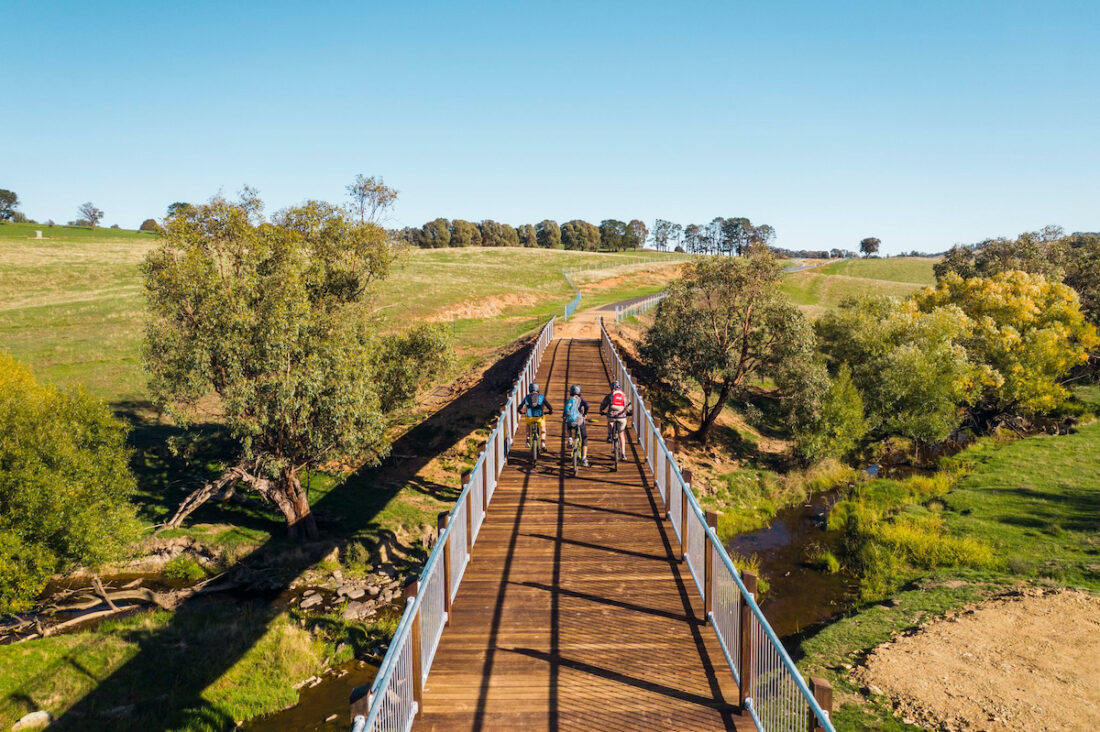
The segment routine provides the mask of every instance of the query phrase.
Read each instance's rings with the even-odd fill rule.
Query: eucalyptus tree
[[[389,245],[387,232],[375,223],[356,221],[351,212],[317,200],[277,213],[270,222],[261,217],[262,204],[251,196],[235,204],[218,197],[203,205],[191,206],[166,221],[164,242],[148,254],[142,268],[149,313],[144,351],[152,395],[159,406],[184,425],[214,408],[238,444],[237,457],[219,478],[199,488],[186,499],[168,524],[176,526],[205,499],[240,482],[279,507],[293,537],[313,537],[318,533],[300,474],[327,461],[358,462],[377,460],[388,451],[387,432],[394,412],[412,400],[418,388],[439,373],[449,359],[449,347],[439,326],[416,326],[397,334],[384,326],[373,306],[375,286],[386,277],[399,252]]]
[[[554,249],[558,249],[562,248],[562,236],[561,229],[555,220],[543,220],[536,225],[536,233],[538,245],[543,248]]]
[[[450,224],[446,218],[437,218],[424,224],[417,236],[417,244],[423,248],[445,248],[449,246],[451,237],[450,228]]]
[[[0,189],[0,221],[6,221],[10,220],[15,216],[19,203],[18,195],[13,191],[6,189]]]
[[[460,247],[481,246],[481,234],[476,224],[465,220],[456,219],[451,222],[450,233],[450,247]]]
[[[749,383],[769,376],[782,384],[797,386],[802,380],[790,375],[813,361],[814,337],[808,321],[780,290],[782,268],[776,257],[763,249],[742,258],[708,257],[691,262],[685,269],[683,276],[668,287],[668,295],[658,306],[653,326],[648,330],[641,349],[644,360],[652,366],[660,379],[682,394],[697,388],[702,395],[696,437],[705,443],[717,417],[729,399],[742,393]]]
[[[530,224],[523,224],[516,228],[519,245],[523,247],[537,247],[537,232],[535,226]]]
[[[648,236],[648,230],[644,222],[638,219],[633,219],[627,225],[627,243],[630,248],[636,249],[643,248]]]
[[[864,254],[865,257],[868,257],[879,252],[881,240],[875,237],[868,237],[860,240],[860,252]]]
[[[378,214],[391,206],[396,200],[398,191],[386,186],[382,177],[369,177],[359,174],[352,183],[345,187],[352,202],[352,207],[358,214],[360,223],[373,222]]]

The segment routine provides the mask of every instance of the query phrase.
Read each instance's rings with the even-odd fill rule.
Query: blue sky
[[[930,250],[1057,223],[1072,231],[1100,228],[1100,2],[734,2],[524,3],[32,2],[0,0],[4,89],[0,97],[0,187],[17,191],[29,216],[66,222],[87,199],[106,211],[106,222],[131,228],[176,200],[199,201],[247,184],[259,189],[271,210],[309,198],[339,200],[355,173],[381,175],[402,193],[388,224],[417,225],[437,216],[525,223],[553,219],[662,218],[701,224],[716,216],[743,216],[775,226],[782,247],[855,247],[862,236],[879,236],[885,251]]]

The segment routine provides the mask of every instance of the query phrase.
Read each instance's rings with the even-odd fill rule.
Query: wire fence
[[[827,708],[831,703],[831,687],[815,678],[813,691],[806,683],[755,601],[756,578],[749,573],[742,574],[735,566],[715,532],[717,514],[703,514],[690,484],[690,472],[682,471],[609,336],[601,318],[601,349],[614,378],[622,384],[633,406],[633,426],[664,503],[684,561],[705,608],[707,620],[716,634],[740,690],[742,707],[752,718],[758,730],[770,732],[835,732]]]
[[[407,591],[406,608],[376,676],[365,698],[365,709],[357,709],[353,701],[353,732],[407,732],[418,712],[421,694],[449,617],[451,599],[455,597],[515,434],[519,419],[518,406],[529,385],[535,378],[545,350],[553,339],[555,322],[552,318],[542,329],[488,440],[451,511],[441,518],[439,535],[419,578]]]
[[[642,314],[657,306],[661,301],[667,297],[667,293],[662,292],[637,301],[625,306],[617,306],[615,310],[616,316],[616,322],[623,322],[628,319]]]

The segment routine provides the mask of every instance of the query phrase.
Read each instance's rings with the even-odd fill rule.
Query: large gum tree
[[[239,203],[216,198],[207,204],[184,207],[165,221],[165,240],[144,261],[143,274],[150,315],[146,330],[145,358],[155,402],[183,424],[213,409],[239,443],[239,456],[219,478],[198,488],[182,504],[168,524],[177,527],[189,513],[218,492],[242,483],[276,505],[285,517],[292,538],[313,538],[318,532],[301,479],[303,471],[331,460],[370,461],[386,453],[389,415],[412,400],[419,386],[439,373],[448,359],[449,347],[439,327],[420,325],[399,333],[387,332],[373,305],[374,286],[388,275],[396,255],[383,228],[330,204],[314,201],[279,212],[270,221],[260,217],[261,203],[248,190]]]

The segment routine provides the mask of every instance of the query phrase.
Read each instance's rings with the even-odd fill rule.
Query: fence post
[[[831,685],[823,679],[818,677],[810,677],[809,681],[809,685],[815,699],[826,715],[831,717],[832,707],[832,698],[833,694]],[[811,709],[808,729],[814,732],[824,732],[825,729]]]
[[[470,557],[472,553],[473,535],[473,510],[470,498],[472,491],[467,493],[466,504],[466,543],[467,557]],[[464,489],[470,482],[472,471],[467,470],[462,473],[461,480],[461,485]]]
[[[423,661],[421,653],[421,632],[420,613],[416,612],[412,620],[411,633],[407,642],[412,644],[411,649],[413,684],[413,696],[418,708],[422,706]],[[419,581],[415,580],[405,586],[404,593],[407,603],[413,601],[419,592]]]
[[[671,451],[666,454],[664,459],[665,475],[665,485],[666,487],[664,501],[664,514],[666,519],[670,518],[671,495],[674,473],[672,465],[673,461],[673,457]]]
[[[489,461],[487,455],[482,464],[481,474],[482,484],[482,506],[483,516],[487,516],[487,511],[489,503]]]
[[[706,538],[704,543],[705,549],[704,574],[704,621],[708,621],[713,608],[713,560],[714,549],[709,538]],[[707,527],[716,529],[719,513],[713,510],[708,510],[705,515]]]
[[[451,555],[450,536],[448,535],[447,540],[444,544],[443,566],[444,576],[444,611],[446,615],[446,619],[444,625],[449,625],[450,620],[451,602],[451,584],[450,580],[451,570]],[[450,514],[447,511],[439,513],[437,523],[440,536],[448,526]]]
[[[688,514],[688,502],[686,494],[691,491],[692,471],[688,469],[682,471],[684,482],[683,489],[684,493],[681,497],[681,511],[680,536],[681,542],[680,561],[684,561],[686,553],[688,528],[687,524]]]
[[[747,602],[743,596],[740,605],[740,640],[739,659],[738,663],[740,672],[740,703],[743,711],[745,708],[745,700],[751,698],[753,693],[753,655],[751,625],[753,618],[751,610]],[[757,577],[752,571],[742,571],[742,580],[748,593],[754,597],[757,591]]]

